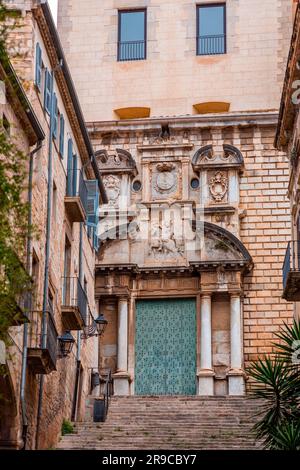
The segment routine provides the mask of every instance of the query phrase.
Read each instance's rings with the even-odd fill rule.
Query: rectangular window
[[[201,5],[197,7],[197,55],[207,55],[226,54],[226,4]]]
[[[65,156],[64,155],[64,136],[65,124],[64,117],[61,113],[60,118],[60,129],[59,146],[59,152],[61,157]]]
[[[141,60],[146,59],[146,9],[141,10],[119,11],[118,38],[118,61]]]

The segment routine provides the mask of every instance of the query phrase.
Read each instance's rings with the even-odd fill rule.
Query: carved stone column
[[[240,294],[231,294],[231,299],[231,365],[230,369],[228,373],[229,389],[229,395],[245,395],[245,387],[244,380],[245,376],[244,372],[242,368],[243,364],[243,349],[242,326],[242,318],[241,299]]]
[[[205,294],[201,296],[201,326],[200,349],[200,370],[198,373],[198,383],[199,389],[198,394],[204,396],[210,396],[214,395],[214,373],[212,367],[212,337],[211,314],[211,294]]]
[[[128,361],[128,302],[127,298],[120,298],[118,305],[118,337],[117,360],[117,372],[113,375],[114,383],[114,389],[115,395],[129,395],[129,384]]]

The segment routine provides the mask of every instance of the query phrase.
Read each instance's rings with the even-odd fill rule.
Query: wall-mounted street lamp
[[[95,319],[93,319],[92,325],[88,326],[89,327],[84,328],[82,335],[82,339],[87,339],[91,337],[101,337],[103,334],[107,326],[108,322],[102,313],[100,313],[98,317]]]
[[[64,331],[66,332],[62,335],[58,337],[59,351],[61,357],[67,357],[72,351],[75,340],[70,331]]]

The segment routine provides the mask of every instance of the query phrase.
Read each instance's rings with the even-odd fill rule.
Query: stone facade
[[[288,184],[288,162],[284,153],[274,149],[278,105],[291,31],[292,2],[288,0],[253,2],[227,0],[226,5],[226,54],[200,56],[196,54],[196,2],[125,0],[108,1],[103,7],[93,0],[89,0],[84,11],[79,1],[60,0],[58,26],[76,83],[107,190],[109,203],[102,215],[99,233],[103,240],[96,269],[96,295],[110,322],[102,344],[102,366],[113,368],[115,394],[135,394],[137,320],[139,300],[195,298],[196,302],[197,334],[197,393],[201,395],[244,394],[247,365],[261,354],[271,352],[274,333],[282,322],[291,320],[292,305],[282,300],[281,279],[285,248],[290,235],[289,205],[286,195]],[[145,60],[117,60],[119,10],[147,9],[147,55]],[[194,245],[173,228],[175,219],[195,236]],[[168,213],[173,212],[171,223]]]
[[[134,393],[135,300],[143,298],[197,297],[198,342],[197,369],[201,373],[201,344],[211,335],[212,360],[209,367],[215,375],[214,388],[209,384],[211,394],[228,394],[226,378],[230,377],[234,341],[231,320],[235,301],[241,302],[240,318],[243,334],[237,347],[243,357],[237,368],[243,370],[261,354],[270,352],[273,334],[282,322],[290,319],[292,306],[281,299],[281,268],[286,244],[290,234],[289,202],[283,199],[287,189],[288,167],[284,154],[272,148],[277,118],[275,113],[251,115],[252,125],[247,124],[250,116],[214,116],[212,123],[204,117],[168,120],[171,139],[161,142],[159,125],[148,121],[128,121],[119,126],[91,127],[91,135],[98,155],[100,171],[116,175],[110,155],[116,155],[116,149],[122,148],[131,154],[136,166],[132,170],[125,193],[130,199],[128,204],[134,214],[134,207],[153,208],[159,204],[177,204],[191,210],[191,219],[195,220],[195,206],[203,208],[205,222],[223,230],[223,244],[205,235],[206,254],[189,250],[186,244],[180,245],[174,237],[163,242],[154,237],[143,243],[129,230],[128,239],[103,242],[97,267],[96,294],[109,321],[102,348],[102,365],[118,371],[118,298],[128,297],[128,373],[131,383],[131,393]],[[201,335],[201,320],[208,296],[212,296],[210,311],[212,326],[210,332]],[[238,238],[248,251],[250,258],[239,258],[236,245],[231,251],[228,237],[231,233]],[[161,182],[163,194],[173,182],[174,200],[157,193]],[[149,217],[141,210],[136,218],[130,216],[132,232],[135,228],[134,221]],[[225,149],[239,149],[231,154],[232,160],[224,162]],[[100,144],[110,130],[111,134],[110,145]],[[142,182],[142,189],[135,193],[133,184],[136,180]],[[190,182],[198,177],[200,188],[193,189]],[[102,231],[111,221],[107,215],[102,222]],[[161,181],[159,177],[164,164],[167,176]],[[241,261],[241,268],[234,265],[237,259]],[[102,237],[114,235],[111,229]],[[114,202],[117,192],[110,193]],[[155,220],[150,227],[156,232]],[[108,208],[110,215],[117,209]]]
[[[88,339],[83,334],[86,328],[93,326],[93,320],[97,315],[94,292],[95,276],[95,243],[86,224],[87,210],[85,203],[89,194],[84,180],[94,180],[99,188],[102,200],[104,193],[101,180],[92,163],[92,150],[83,121],[79,105],[66,70],[67,65],[59,49],[54,23],[49,20],[49,6],[27,1],[17,3],[23,12],[20,26],[11,32],[9,46],[15,68],[23,84],[38,121],[45,134],[45,138],[33,157],[32,200],[32,222],[38,235],[32,239],[29,270],[34,280],[34,297],[29,313],[28,335],[27,342],[22,341],[24,326],[11,328],[11,336],[16,345],[11,351],[11,362],[9,366],[11,387],[5,391],[14,410],[14,428],[9,437],[4,433],[12,427],[10,421],[4,421],[4,430],[0,434],[0,446],[20,448],[26,444],[26,449],[54,447],[60,435],[63,419],[83,419],[85,400],[91,392],[91,368],[98,369],[98,338],[94,336]],[[46,70],[53,73],[53,88],[57,101],[57,121],[56,138],[50,138],[54,118],[45,109],[44,97]],[[56,335],[61,335],[70,329],[76,343],[71,354],[65,358],[60,357]],[[20,391],[22,356],[26,348],[27,354],[25,391],[23,415],[21,411]],[[22,128],[18,124],[16,132],[23,143],[23,150],[29,155],[30,147],[22,133]],[[37,66],[36,57],[38,48],[41,52],[41,81],[38,87],[36,71]],[[46,342],[41,344],[44,318],[47,325]],[[69,162],[70,155],[76,160],[77,166],[73,166],[71,182]],[[15,121],[8,105],[4,107],[9,121]],[[47,243],[47,222],[50,228],[49,239]],[[72,194],[68,190],[70,180],[72,185]],[[50,255],[46,266],[46,250]],[[72,140],[72,153],[68,150]],[[64,120],[64,128],[61,123],[61,115]],[[41,400],[39,408],[39,392],[41,392]],[[65,138],[61,144],[61,133]]]
[[[213,0],[202,2],[191,0],[183,2],[179,0],[143,0],[106,0],[105,7],[96,0],[86,0],[84,10],[80,0],[59,0],[58,17],[58,27],[87,121],[112,120],[118,118],[113,110],[130,107],[149,107],[152,117],[197,114],[194,104],[209,102],[230,102],[230,111],[277,110],[286,62],[286,55],[291,33],[292,0],[250,0],[227,0],[227,55],[196,56],[196,5],[220,3]],[[118,10],[147,8],[147,61],[117,62],[118,26]]]
[[[296,301],[294,305],[295,318],[299,319],[300,311],[299,303],[300,297],[300,293],[299,274],[300,270],[299,261],[299,239],[300,233],[299,212],[300,208],[299,201],[299,174],[300,170],[299,157],[300,146],[299,135],[300,126],[298,109],[299,103],[299,63],[298,59],[299,55],[300,39],[300,10],[299,3],[295,1],[294,10],[294,25],[282,94],[280,111],[275,141],[276,146],[287,153],[289,161],[289,181],[287,194],[290,201],[290,210],[292,222],[290,237],[290,241],[287,247],[284,265],[283,288],[283,295],[286,300],[291,301]]]

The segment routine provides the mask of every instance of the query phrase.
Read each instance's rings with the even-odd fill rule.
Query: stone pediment
[[[198,150],[195,154],[192,160],[192,165],[195,171],[199,171],[205,168],[233,168],[242,169],[244,164],[242,153],[235,147],[227,144],[223,144],[223,152],[215,151],[212,145],[208,145]]]
[[[206,221],[198,230],[197,239],[194,247],[191,252],[191,244],[188,248],[186,243],[183,238],[178,238],[172,230],[172,226],[162,227],[157,223],[152,226],[151,237],[148,241],[140,237],[139,223],[136,223],[136,230],[134,234],[130,232],[127,238],[127,255],[123,252],[125,256],[124,261],[135,263],[139,267],[143,267],[154,268],[159,270],[164,269],[169,266],[175,269],[180,269],[184,266],[204,270],[214,270],[221,266],[232,270],[251,270],[252,266],[252,259],[248,251],[242,243],[231,233],[221,227]],[[119,245],[122,241],[117,239],[108,243],[107,242],[102,245],[102,263],[110,262],[113,257],[114,253],[119,251]],[[109,239],[111,234],[108,229],[101,237],[103,241],[108,237]],[[120,231],[125,235],[126,226]]]
[[[132,156],[128,151],[121,149],[117,149],[113,151],[100,150],[95,153],[99,170],[102,175],[107,173],[111,174],[116,173],[129,173],[135,176],[137,173],[136,165],[135,161]]]
[[[251,270],[252,264],[252,259],[250,254],[241,241],[231,233],[223,228],[214,224],[205,221],[204,226],[204,241],[201,245],[200,253],[201,253],[200,259],[201,263],[214,265],[219,264],[224,265],[228,264],[244,266]]]

